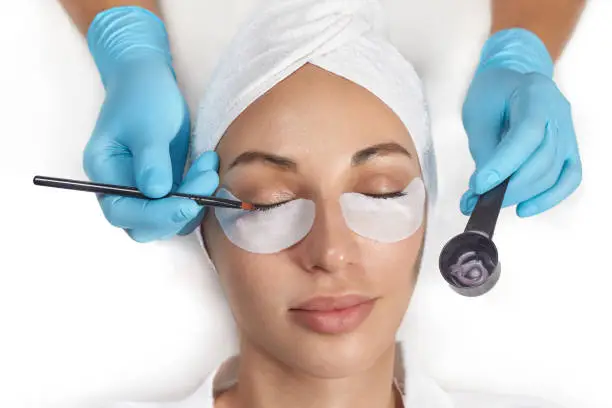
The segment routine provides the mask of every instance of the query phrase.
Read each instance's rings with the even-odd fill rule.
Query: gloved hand
[[[214,151],[204,154],[194,163],[183,180],[183,175],[188,151],[190,131],[190,119],[187,105],[178,87],[172,67],[167,35],[163,22],[151,12],[139,7],[116,7],[98,14],[90,26],[87,37],[89,48],[99,70],[106,92],[106,97],[94,130],[84,153],[84,169],[90,180],[103,183],[135,186],[150,198],[163,197],[171,191],[204,195],[212,195],[218,184],[218,159]],[[131,238],[139,242],[144,242],[171,237],[179,233],[192,232],[203,213],[203,208],[191,200],[178,198],[166,198],[151,200],[111,196],[99,198],[103,212],[110,223],[127,231]]]
[[[546,211],[568,197],[581,184],[582,170],[571,114],[570,105],[553,81],[553,62],[544,45],[536,35],[524,29],[511,29],[496,33],[488,39],[482,51],[481,60],[467,94],[462,111],[464,127],[468,135],[470,151],[476,165],[476,169],[470,180],[468,190],[461,199],[460,208],[466,216],[473,210],[479,195],[485,193],[511,176],[503,203],[504,207],[518,204],[516,211],[518,216],[527,217]]]

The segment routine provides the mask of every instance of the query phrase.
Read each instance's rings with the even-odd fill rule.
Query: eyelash
[[[377,199],[386,199],[402,197],[406,195],[406,193],[401,191],[397,191],[399,192],[394,192],[382,194],[362,194],[366,196]]]
[[[399,192],[394,192],[382,194],[362,194],[368,197],[378,199],[388,199],[402,197],[407,194],[399,190]],[[288,200],[284,201],[270,204],[260,204],[252,203],[257,211],[268,211],[281,206],[293,200]]]
[[[253,204],[256,211],[261,211],[263,212],[271,210],[292,201],[293,200],[288,200],[284,201],[270,204],[261,204],[251,203]]]

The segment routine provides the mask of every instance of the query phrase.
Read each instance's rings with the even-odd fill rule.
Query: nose
[[[301,248],[301,254],[306,269],[312,272],[325,272],[330,273],[339,272],[357,264],[359,260],[359,253],[358,246],[353,233],[348,227],[342,214],[339,202],[334,203],[317,204],[315,220],[311,230],[302,243]]]

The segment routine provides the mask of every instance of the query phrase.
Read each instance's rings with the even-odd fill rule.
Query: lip
[[[361,325],[365,321],[372,311],[377,299],[358,295],[350,295],[339,297],[319,297],[313,298],[295,307],[290,309],[290,315],[297,324],[309,330],[322,334],[338,334],[351,332]]]
[[[327,312],[336,310],[340,310],[352,307],[371,300],[373,299],[370,297],[359,295],[348,295],[344,296],[320,296],[312,298],[291,309],[293,310],[314,311]]]

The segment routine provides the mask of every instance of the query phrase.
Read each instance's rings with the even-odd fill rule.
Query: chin
[[[330,379],[337,378],[343,378],[363,372],[371,368],[394,343],[393,335],[387,346],[372,342],[377,336],[352,333],[345,336],[332,336],[328,338],[308,339],[301,342],[299,350],[294,350],[293,364],[300,370],[314,377]]]

